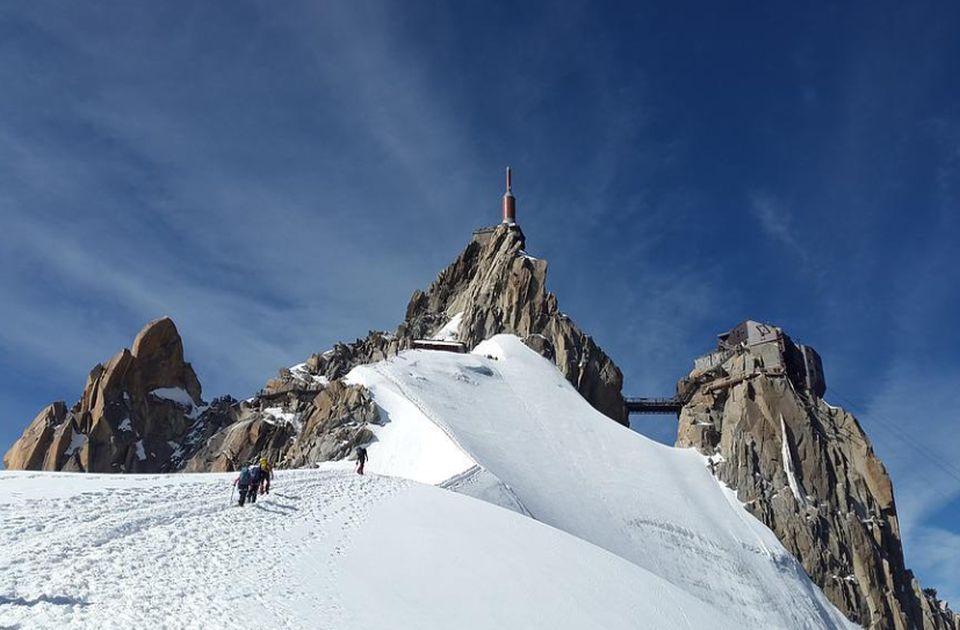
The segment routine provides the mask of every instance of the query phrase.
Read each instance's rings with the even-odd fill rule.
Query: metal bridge
[[[656,398],[640,397],[638,398],[625,398],[626,407],[629,414],[679,414],[684,403],[678,397],[666,398]]]

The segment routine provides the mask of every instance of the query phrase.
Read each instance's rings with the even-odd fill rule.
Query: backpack
[[[245,467],[240,470],[239,481],[239,485],[249,485],[250,481],[250,473],[248,468]]]
[[[357,450],[357,456],[359,461],[364,462],[366,461],[367,457],[367,451],[365,447],[359,447]]]
[[[261,477],[261,473],[258,466],[251,466],[248,470],[248,474],[249,474],[253,483],[258,483]]]

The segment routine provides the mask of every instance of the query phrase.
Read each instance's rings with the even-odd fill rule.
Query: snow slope
[[[419,413],[418,408],[401,394],[393,391],[382,390],[377,400],[382,424],[368,426],[377,440],[367,448],[371,460],[365,469],[371,472],[406,478],[428,484],[438,484],[471,468],[475,463],[470,456],[450,440],[441,428]]]
[[[390,360],[353,370],[348,379],[367,386],[400,435],[404,427],[429,421],[442,428],[449,440],[441,450],[462,450],[536,519],[595,544],[673,584],[745,628],[827,628],[852,626],[827,600],[771,532],[742,508],[732,492],[720,486],[707,470],[704,458],[694,451],[665,447],[613,422],[592,409],[552,365],[513,337],[502,335],[482,343],[469,355],[424,351],[410,351]],[[386,474],[403,474],[391,469],[390,460],[377,462],[377,452],[392,456],[393,444],[382,443],[371,448],[371,468]]]
[[[356,476],[349,462],[325,464],[319,470],[279,471],[273,493],[250,508],[229,507],[230,475],[79,475],[62,473],[0,472],[0,627],[274,627],[355,629],[592,628],[850,628],[768,529],[748,514],[730,491],[716,483],[698,453],[661,446],[609,420],[591,408],[552,365],[511,336],[499,336],[478,346],[471,355],[416,350],[351,372],[350,380],[368,385],[386,423],[375,430],[367,470],[381,475]]]
[[[669,582],[595,546],[533,520],[456,493],[396,478],[356,475],[339,465],[326,470],[280,471],[274,481],[274,491],[251,507],[228,507],[231,476],[215,474],[151,476],[0,472],[0,627],[45,628],[245,628],[255,627],[418,630],[432,629],[531,628],[735,628],[735,624]]]

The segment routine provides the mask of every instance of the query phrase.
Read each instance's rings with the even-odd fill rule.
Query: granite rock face
[[[905,565],[891,480],[855,417],[823,401],[822,368],[811,369],[820,379],[812,379],[796,358],[799,347],[778,329],[770,327],[772,337],[758,343],[721,344],[716,353],[697,360],[698,368],[678,384],[678,393],[685,403],[680,415],[677,446],[695,447],[707,456],[715,476],[735,490],[748,509],[776,534],[830,599],[848,618],[868,628],[895,629],[958,630],[960,619],[943,603],[925,593]]]
[[[517,226],[503,226],[479,231],[458,258],[424,291],[416,290],[409,302],[404,320],[394,333],[371,331],[366,337],[350,343],[338,343],[328,351],[311,355],[304,363],[282,370],[245,406],[239,423],[226,429],[230,436],[217,436],[188,464],[187,470],[231,470],[257,452],[267,453],[279,467],[308,465],[320,461],[343,459],[374,436],[365,426],[379,422],[375,407],[363,391],[343,384],[341,379],[354,367],[387,359],[428,339],[455,349],[468,349],[494,335],[508,332],[522,337],[529,346],[552,361],[591,404],[618,422],[627,423],[620,370],[598,346],[558,309],[556,297],[545,289],[547,263],[524,254],[524,236]],[[286,449],[277,445],[285,439],[290,443]]]
[[[56,463],[62,459],[66,450],[72,442],[75,426],[73,415],[66,407],[64,402],[58,401],[44,408],[27,427],[22,436],[9,450],[4,457],[4,466],[8,469],[57,470]]]
[[[400,337],[417,339],[435,337],[444,337],[464,342],[469,349],[495,334],[510,333],[523,338],[530,347],[554,362],[563,374],[596,409],[622,424],[627,424],[627,413],[621,390],[623,382],[622,373],[609,357],[559,309],[556,296],[546,290],[547,262],[526,255],[524,236],[518,227],[502,225],[489,230],[479,232],[454,263],[442,272],[426,291],[416,291],[410,300],[405,320],[396,333]]]
[[[285,467],[299,467],[308,466],[317,461],[338,460],[346,458],[352,454],[357,446],[369,442],[373,436],[367,425],[381,423],[378,410],[366,389],[358,385],[345,385],[340,380],[332,382],[314,399],[304,422],[300,436],[292,445],[281,462]]]
[[[380,421],[377,409],[365,388],[336,380],[328,384],[312,397],[288,389],[281,396],[259,397],[240,404],[237,421],[213,435],[184,466],[186,472],[231,471],[264,456],[280,469],[310,466],[318,462],[343,459],[351,455],[356,446],[370,441],[373,435],[367,427]]]
[[[394,333],[374,332],[349,344],[338,344],[325,353],[313,355],[295,370],[283,371],[266,386],[266,392],[307,387],[316,382],[328,382],[342,377],[354,367],[383,360],[413,346],[416,340],[433,339],[445,342],[460,342],[467,350],[497,334],[506,333],[518,335],[532,348],[555,363],[564,375],[593,406],[621,424],[627,424],[627,414],[621,390],[623,378],[619,368],[593,341],[559,310],[556,296],[546,290],[547,263],[524,253],[525,238],[518,227],[502,225],[478,232],[457,259],[439,274],[425,291],[415,290],[408,304],[404,320]]]
[[[202,401],[200,384],[190,364],[184,361],[182,341],[174,324],[168,317],[148,323],[134,341],[132,350],[124,349],[104,364],[97,364],[89,374],[80,400],[69,410],[63,401],[54,403],[43,410],[4,456],[4,466],[10,468],[98,472],[161,472],[178,469],[186,453],[206,434],[231,421],[229,400],[206,406]]]
[[[523,233],[515,226],[503,226],[479,231],[458,258],[424,291],[415,291],[408,305],[405,318],[394,333],[371,331],[366,337],[350,343],[338,343],[328,351],[311,355],[304,363],[282,370],[245,406],[238,424],[227,429],[229,436],[216,436],[188,463],[187,470],[231,470],[257,452],[266,453],[282,468],[348,457],[357,446],[374,438],[367,425],[379,422],[374,404],[362,389],[344,385],[341,379],[354,367],[387,359],[416,346],[419,340],[434,340],[453,349],[468,349],[498,333],[512,333],[524,338],[528,345],[557,364],[561,371],[595,407],[624,425],[628,420],[621,390],[622,374],[609,357],[558,309],[556,297],[545,289],[547,263],[525,255]],[[285,440],[289,445],[285,448],[278,445]]]

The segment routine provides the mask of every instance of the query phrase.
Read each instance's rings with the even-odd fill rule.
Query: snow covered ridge
[[[347,380],[367,386],[385,422],[374,430],[367,476],[353,474],[350,462],[326,463],[318,470],[278,471],[272,494],[243,509],[229,507],[231,475],[67,475],[60,473],[0,472],[0,626],[45,627],[247,627],[258,624],[291,627],[428,629],[433,628],[853,628],[829,603],[770,532],[744,510],[731,491],[717,484],[699,453],[662,446],[614,423],[592,408],[550,363],[511,336],[498,336],[479,345],[472,354],[414,351],[351,371]]]
[[[596,545],[672,583],[708,606],[746,627],[853,627],[827,600],[771,532],[741,506],[734,493],[718,484],[697,452],[666,447],[613,423],[591,407],[548,361],[528,348],[516,336],[500,335],[480,344],[470,356],[413,350],[379,363],[355,368],[346,379],[366,386],[388,421],[370,449],[369,471],[430,481],[448,474],[447,487],[458,489],[457,480],[483,470],[484,482],[468,486],[465,492],[522,513]],[[430,470],[410,470],[423,456],[406,457],[406,446],[431,423],[444,433],[430,449]]]

